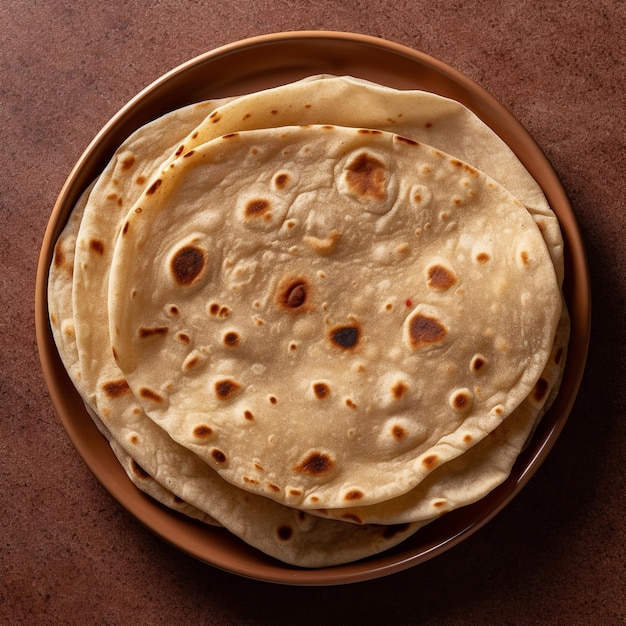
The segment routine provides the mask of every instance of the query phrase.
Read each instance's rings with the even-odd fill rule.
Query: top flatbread
[[[298,508],[335,508],[380,502],[410,491],[436,467],[462,454],[490,433],[528,396],[548,360],[562,306],[558,282],[542,233],[528,212],[508,191],[472,167],[429,146],[388,133],[328,126],[315,126],[234,133],[194,149],[172,163],[138,201],[125,220],[113,257],[109,295],[110,334],[118,363],[147,414],[176,440],[212,465],[230,483]]]

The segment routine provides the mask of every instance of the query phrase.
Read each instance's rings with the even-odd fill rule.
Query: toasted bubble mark
[[[302,495],[302,491],[298,489],[292,488],[290,489],[289,490],[289,494],[293,496],[300,496]]]
[[[191,343],[191,339],[189,335],[186,333],[181,331],[176,334],[176,337],[179,342],[185,345],[189,345]]]
[[[399,400],[409,391],[409,388],[404,381],[397,381],[391,389],[392,396],[394,399]]]
[[[360,326],[356,325],[341,325],[330,329],[329,338],[332,345],[344,351],[355,349],[359,342],[361,331]]]
[[[520,252],[520,259],[523,266],[529,266],[530,264],[530,260],[529,253],[524,250]]]
[[[222,116],[221,115],[218,111],[215,111],[209,115],[209,119],[211,120],[211,123],[215,123],[219,122]]]
[[[139,389],[139,395],[143,398],[150,401],[157,403],[163,402],[163,396],[157,392],[147,387],[143,387]]]
[[[268,398],[269,402],[274,405],[275,405],[278,403],[278,399],[274,395],[270,395]]]
[[[184,152],[185,148],[184,144],[181,144],[177,150],[176,149],[175,156],[177,157],[181,155]]]
[[[382,534],[383,538],[388,539],[392,538],[398,534],[404,533],[409,527],[408,522],[403,524],[399,524],[384,526],[382,528]]]
[[[267,486],[269,490],[275,493],[281,492],[280,491],[280,487],[272,483],[267,483]]]
[[[271,203],[266,199],[256,199],[248,202],[245,207],[244,214],[246,218],[251,219],[256,219],[267,216],[271,208]]]
[[[484,356],[480,354],[476,354],[472,358],[470,362],[470,366],[469,367],[471,372],[476,373],[483,372],[487,365],[487,361]]]
[[[160,326],[158,327],[147,328],[145,327],[140,327],[138,330],[138,334],[141,339],[145,339],[155,337],[163,337],[168,333],[169,329],[167,326]]]
[[[445,326],[438,320],[433,317],[417,312],[409,319],[408,332],[409,345],[413,349],[419,349],[423,347],[437,343],[443,340],[447,333]]]
[[[205,424],[200,424],[193,428],[193,435],[199,439],[203,439],[207,438],[211,436],[213,432],[212,428]]]
[[[100,255],[104,254],[104,242],[98,239],[91,239],[89,243],[89,245],[90,249]]]
[[[188,371],[192,369],[198,365],[201,361],[200,357],[196,354],[195,355],[191,355],[187,358],[185,360],[182,367],[184,371]]]
[[[394,138],[395,141],[401,143],[413,146],[418,146],[419,142],[415,140],[399,135],[395,135]]]
[[[129,155],[131,156],[127,156],[121,163],[121,166],[122,170],[127,170],[132,168],[135,162],[135,158],[133,155]]]
[[[422,459],[422,465],[428,469],[432,469],[437,465],[439,461],[439,457],[435,454],[431,454]]]
[[[464,170],[472,176],[478,176],[478,171],[471,166],[457,159],[452,158],[450,161],[452,165],[456,167]]]
[[[127,234],[130,225],[128,221],[126,221],[122,229],[122,234],[125,235]]]
[[[54,263],[55,267],[62,267],[65,261],[65,257],[61,243],[58,241],[54,249]]]
[[[207,252],[195,246],[185,246],[177,251],[172,258],[170,264],[170,268],[173,279],[178,285],[187,286],[194,284],[201,276],[206,266],[207,260]]]
[[[222,136],[222,139],[231,139],[235,138],[239,136],[239,133],[237,132],[231,132],[233,133],[229,133]]]
[[[346,167],[346,180],[349,186],[356,195],[366,198],[372,198],[380,200],[385,199],[388,177],[388,173],[384,164],[378,159],[370,154],[363,152],[355,157]]]
[[[473,440],[473,436],[470,434],[468,433],[463,436],[463,440],[465,443],[469,443]]]
[[[283,172],[276,175],[273,180],[274,187],[278,189],[284,189],[289,182],[291,176],[287,173]]]
[[[224,345],[231,347],[237,347],[240,342],[240,337],[238,333],[234,331],[229,331],[224,335],[223,340]]]
[[[328,454],[318,451],[313,451],[298,465],[293,470],[299,473],[308,474],[312,476],[323,476],[329,473],[334,468],[334,462]],[[311,500],[315,501],[320,500],[312,495]]]
[[[538,379],[538,380],[533,389],[532,395],[534,400],[539,403],[543,401],[546,397],[550,388],[549,381],[542,377]]]
[[[473,394],[467,389],[460,389],[453,391],[449,398],[449,403],[452,408],[457,411],[464,411],[470,409],[473,403]]]
[[[444,500],[440,500],[433,502],[433,507],[438,508],[440,508],[446,505],[448,503]]]
[[[226,455],[223,451],[218,448],[213,448],[211,451],[211,455],[215,462],[221,464],[225,463],[227,459]]]
[[[161,180],[163,179],[158,179],[145,191],[146,195],[153,195],[161,185],[163,181]]]
[[[349,491],[344,495],[344,500],[349,501],[353,501],[362,499],[364,497],[364,493],[361,490],[357,489],[353,489]]]
[[[116,398],[121,396],[130,392],[130,387],[125,379],[120,379],[103,383],[102,388],[106,395],[112,398]]]
[[[130,464],[133,474],[142,480],[146,480],[151,478],[149,474],[133,459],[131,459]]]
[[[170,315],[175,316],[179,315],[180,312],[177,306],[176,305],[172,305],[169,307],[169,311]]]
[[[475,258],[478,263],[482,264],[487,263],[490,259],[490,255],[486,252],[481,252],[477,254]]]
[[[299,283],[292,286],[289,291],[284,301],[285,305],[290,308],[298,308],[305,302],[306,298],[306,285],[303,283]]]
[[[276,298],[276,305],[289,312],[300,313],[308,310],[307,301],[311,287],[309,282],[305,277],[299,276],[294,276],[285,278],[279,285]]]
[[[401,441],[406,438],[407,434],[408,434],[405,428],[398,424],[392,425],[391,431],[392,437],[397,441]]]
[[[254,420],[254,416],[251,410],[245,410],[244,413],[244,418],[249,421],[253,421]]]
[[[61,329],[64,335],[72,341],[75,337],[75,330],[73,320],[64,320],[61,324]]]
[[[352,513],[341,514],[342,519],[353,522],[354,523],[362,525],[364,523],[362,519],[357,515]]]
[[[554,357],[554,363],[558,365],[561,361],[563,356],[564,351],[562,347],[561,347],[557,349],[557,350]]]
[[[231,398],[237,391],[241,389],[241,385],[232,379],[223,379],[215,382],[214,387],[215,393],[217,398],[221,400],[226,400]]]
[[[328,384],[323,382],[317,382],[312,385],[314,395],[319,399],[325,399],[329,397],[331,392],[330,388]]]
[[[220,306],[219,303],[211,303],[208,308],[210,315],[214,316],[218,316],[220,310]]]
[[[378,135],[382,134],[382,131],[375,129],[359,129],[356,131],[360,134],[363,134]]]
[[[136,433],[129,436],[129,442],[134,445],[137,445],[139,442],[139,438]]]
[[[447,267],[441,264],[435,264],[427,268],[427,283],[430,288],[440,291],[444,291],[455,285],[459,281],[454,271]]]
[[[277,528],[277,533],[279,540],[286,541],[290,540],[293,534],[293,530],[291,526],[287,525],[282,525]]]
[[[353,409],[353,410],[357,408],[357,406],[352,399],[349,398],[345,400],[345,403],[348,408]]]

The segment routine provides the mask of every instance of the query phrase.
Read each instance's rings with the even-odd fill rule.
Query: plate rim
[[[246,38],[220,46],[196,56],[166,72],[141,90],[114,114],[89,143],[71,170],[60,191],[48,220],[40,251],[35,288],[35,323],[38,351],[46,385],[58,416],[74,447],[98,481],[112,497],[136,519],[159,537],[183,552],[214,567],[248,578],[291,585],[333,585],[365,581],[403,571],[445,552],[469,537],[496,516],[521,491],[549,454],[566,424],[582,382],[589,345],[591,321],[591,295],[589,271],[585,249],[576,217],[557,173],[535,140],[515,117],[489,93],[470,78],[443,62],[427,54],[392,41],[364,34],[323,30],[304,30],[273,33]],[[564,375],[568,381],[570,392],[567,397],[557,396],[561,418],[540,423],[541,442],[524,461],[524,470],[516,479],[495,490],[494,504],[487,513],[461,527],[445,541],[408,555],[402,549],[412,538],[395,548],[361,561],[327,568],[307,569],[293,568],[272,559],[262,571],[252,572],[242,565],[209,559],[192,536],[188,541],[168,537],[168,520],[173,514],[157,503],[138,513],[133,491],[120,489],[106,470],[107,463],[97,456],[85,441],[85,430],[94,425],[83,409],[89,423],[84,425],[73,413],[77,408],[76,398],[68,400],[57,382],[68,375],[55,370],[59,360],[49,324],[47,302],[47,277],[55,241],[69,215],[71,190],[77,188],[86,168],[109,133],[149,96],[165,89],[171,81],[202,65],[261,46],[296,44],[313,40],[367,47],[402,56],[417,67],[422,64],[458,83],[471,92],[479,95],[477,102],[494,110],[507,123],[513,125],[524,141],[524,149],[530,152],[533,162],[532,171],[521,158],[546,195],[546,191],[533,171],[540,171],[551,179],[550,196],[560,209],[557,215],[561,223],[561,210],[567,214],[567,229],[563,234],[570,246],[566,251],[566,261],[572,268],[577,281],[566,283],[568,304],[586,314],[573,320],[570,344],[576,359],[574,363],[568,358]],[[481,117],[474,107],[468,107]]]

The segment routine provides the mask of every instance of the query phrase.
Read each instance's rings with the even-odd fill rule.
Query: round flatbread
[[[504,188],[471,166],[432,147],[390,133],[326,125],[233,133],[187,152],[169,166],[129,212],[114,250],[109,291],[110,331],[114,354],[136,397],[152,420],[236,486],[300,508],[336,508],[385,501],[410,491],[440,465],[462,454],[492,432],[529,394],[548,361],[562,304],[558,281],[543,235],[526,209]]]

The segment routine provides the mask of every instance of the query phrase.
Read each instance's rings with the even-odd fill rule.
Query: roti
[[[542,234],[527,210],[505,189],[478,170],[434,148],[391,133],[326,125],[249,131],[227,135],[186,153],[162,172],[159,184],[148,189],[128,214],[113,254],[109,293],[110,333],[115,357],[138,401],[151,419],[235,486],[299,508],[336,508],[377,503],[409,492],[436,468],[466,451],[495,429],[528,396],[547,363],[562,305],[558,281]]]

